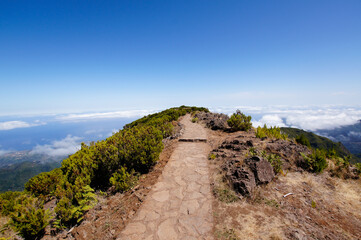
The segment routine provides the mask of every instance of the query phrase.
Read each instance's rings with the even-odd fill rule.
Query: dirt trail
[[[155,239],[159,240],[184,239],[213,239],[212,230],[213,226],[212,205],[212,196],[210,188],[209,173],[207,162],[208,153],[210,149],[207,143],[201,142],[179,142],[161,176],[158,182],[154,187],[133,219],[122,232],[118,239]],[[191,122],[191,117],[187,114],[181,121],[184,126],[184,132],[181,138],[186,139],[207,139],[207,135],[205,130],[201,125]]]

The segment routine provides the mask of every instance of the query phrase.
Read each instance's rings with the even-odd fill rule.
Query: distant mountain
[[[0,192],[10,191],[20,191],[24,190],[24,184],[31,178],[42,172],[47,172],[52,170],[55,168],[60,167],[61,163],[60,161],[46,162],[35,161],[31,162],[27,161],[26,162],[22,162],[10,165],[9,166],[0,168]]]
[[[352,125],[344,126],[331,130],[319,130],[318,133],[319,134],[327,137],[334,141],[340,141],[349,151],[360,159],[361,159],[361,120],[359,120],[357,124]]]
[[[35,162],[33,161],[44,163],[57,161],[58,162],[67,157],[68,156],[50,156],[46,154],[34,154],[30,152],[32,151],[14,151],[16,152],[11,152],[6,154],[0,155],[0,168],[11,166],[11,165],[20,163],[25,162]]]
[[[31,178],[42,172],[50,171],[55,168],[60,167],[62,160],[67,156],[59,156],[55,157],[44,154],[33,154],[28,151],[18,151],[5,154],[0,157],[0,192],[10,191],[20,191],[24,189],[24,184]]]
[[[281,128],[282,132],[286,133],[290,138],[295,138],[301,135],[304,135],[308,140],[309,141],[312,148],[319,148],[329,150],[335,149],[339,156],[345,157],[352,154],[351,153],[341,142],[335,142],[325,137],[317,135],[317,134],[299,129],[295,128]],[[353,161],[357,161],[357,157],[353,157]]]

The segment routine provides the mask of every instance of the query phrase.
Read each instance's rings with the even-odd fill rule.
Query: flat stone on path
[[[157,240],[198,239],[213,239],[212,229],[213,227],[212,204],[212,196],[210,188],[209,173],[207,159],[209,152],[209,147],[207,144],[207,137],[205,129],[200,125],[196,123],[192,123],[190,115],[186,115],[181,121],[184,127],[184,132],[174,151],[157,182],[135,216],[125,228],[117,239],[153,239]]]

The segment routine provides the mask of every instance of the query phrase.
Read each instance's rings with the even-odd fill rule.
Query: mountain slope
[[[309,142],[311,147],[313,148],[324,149],[329,151],[334,149],[339,156],[344,157],[351,155],[351,152],[340,142],[334,142],[326,137],[320,136],[314,133],[295,128],[286,128],[282,127],[281,131],[287,134],[289,138],[293,138],[294,139],[302,135],[306,137]]]
[[[358,157],[359,162],[361,162],[361,119],[359,122],[353,125],[344,126],[340,127],[330,130],[319,130],[318,133],[328,137],[333,140],[342,142],[345,147],[350,150],[351,153]]]

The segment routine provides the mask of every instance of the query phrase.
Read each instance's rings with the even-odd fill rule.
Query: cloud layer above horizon
[[[361,119],[361,107],[350,107],[332,106],[310,107],[306,106],[294,107],[281,106],[261,107],[237,106],[235,107],[230,107],[210,108],[210,111],[224,113],[230,115],[238,109],[247,114],[252,116],[253,127],[262,126],[266,124],[270,126],[289,127],[293,127],[315,132],[327,129],[332,129],[343,126],[355,124]],[[20,128],[28,128],[43,125],[53,126],[55,124],[66,124],[70,122],[80,122],[86,124],[93,121],[91,129],[87,129],[83,134],[79,132],[77,133],[70,131],[68,135],[62,139],[49,139],[50,143],[35,146],[30,149],[32,153],[46,154],[52,156],[64,156],[75,153],[79,148],[81,139],[88,139],[89,135],[93,135],[100,139],[111,135],[110,128],[105,133],[102,124],[108,124],[101,120],[126,118],[131,122],[130,118],[139,118],[158,111],[152,110],[134,110],[132,111],[118,111],[110,112],[88,113],[61,115],[56,115],[45,118],[39,116],[38,120],[31,120],[22,119],[14,121],[6,121],[0,122],[0,130],[5,131]],[[12,152],[9,148],[0,147],[0,155]],[[348,133],[357,136],[361,134],[357,132]],[[118,131],[113,128],[112,132]]]
[[[253,118],[252,122],[255,127],[267,124],[268,126],[289,127],[293,127],[311,131],[326,129],[330,130],[342,126],[351,125],[357,123],[361,118],[361,108],[351,107],[330,106],[318,107],[308,107],[304,106],[296,107],[279,106],[269,107],[256,107],[240,106],[232,109],[228,108],[221,109],[223,108],[213,109],[217,112],[223,112],[229,114],[233,113],[235,109],[239,109],[247,114],[252,116]]]
[[[46,124],[45,123],[38,120],[33,123],[29,123],[24,121],[12,121],[0,122],[0,130],[10,130],[18,128],[25,128],[38,126]]]
[[[29,153],[34,154],[45,154],[51,156],[57,157],[58,156],[63,156],[70,155],[74,153],[78,150],[80,149],[80,141],[82,138],[76,136],[68,135],[63,139],[59,140],[54,140],[51,144],[39,145],[38,145]]]

